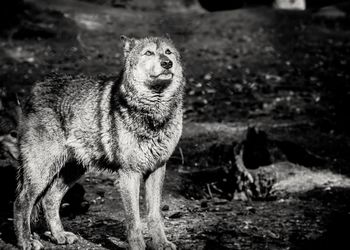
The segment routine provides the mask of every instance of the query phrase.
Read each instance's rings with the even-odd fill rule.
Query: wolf
[[[117,172],[120,193],[125,211],[126,220],[127,237],[130,248],[134,250],[145,249],[139,212],[139,191],[142,178],[145,182],[145,193],[147,212],[147,223],[151,238],[151,246],[155,249],[176,249],[176,245],[167,240],[165,233],[160,211],[162,188],[167,161],[173,152],[180,138],[182,131],[183,97],[185,81],[179,53],[170,38],[158,37],[132,38],[121,36],[123,45],[124,61],[121,72],[115,80],[103,81],[81,76],[75,77],[67,76],[50,78],[35,84],[23,112],[19,127],[19,146],[21,166],[18,171],[18,182],[17,195],[14,205],[14,224],[18,247],[22,249],[42,249],[43,245],[31,236],[30,219],[34,206],[40,204],[53,239],[57,244],[70,244],[79,240],[75,234],[64,230],[59,215],[59,207],[62,198],[67,191],[89,168],[106,169]]]

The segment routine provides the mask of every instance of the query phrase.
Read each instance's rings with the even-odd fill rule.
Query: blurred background
[[[162,210],[169,238],[183,249],[346,249],[347,232],[342,229],[350,224],[350,140],[350,69],[349,65],[350,47],[350,1],[305,0],[108,0],[3,0],[0,4],[0,195],[0,249],[13,249],[12,208],[15,183],[15,169],[18,165],[16,153],[18,113],[34,82],[44,79],[49,74],[81,74],[103,78],[116,76],[122,67],[122,52],[120,34],[136,37],[169,35],[181,52],[187,80],[184,110],[184,129],[182,138],[169,163]],[[63,203],[64,224],[68,230],[78,233],[83,239],[74,246],[63,246],[54,249],[125,249],[125,234],[120,198],[114,184],[115,176],[106,173],[90,172]],[[47,249],[55,247],[45,236],[41,236]],[[254,182],[247,180],[247,175],[252,175]]]

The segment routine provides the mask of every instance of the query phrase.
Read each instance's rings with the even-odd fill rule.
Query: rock
[[[163,211],[169,211],[169,206],[167,205],[163,205],[161,209]]]
[[[306,9],[306,5],[305,0],[275,0],[273,6],[275,7],[273,8],[280,9],[297,10],[304,10]]]
[[[169,216],[170,219],[177,219],[182,217],[183,216],[183,212],[179,211],[177,212],[176,212]]]
[[[314,15],[317,17],[321,17],[329,19],[333,19],[344,18],[347,16],[346,12],[340,9],[336,6],[329,6],[322,8]]]

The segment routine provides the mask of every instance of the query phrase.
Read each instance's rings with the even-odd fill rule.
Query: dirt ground
[[[138,9],[121,9],[74,0],[33,0],[37,7],[27,6],[20,23],[8,29],[0,38],[0,84],[11,94],[17,94],[20,99],[25,98],[32,83],[51,73],[85,74],[93,76],[112,76],[118,74],[122,61],[120,35],[138,36],[169,34],[181,52],[188,82],[186,87],[184,133],[179,145],[168,165],[167,178],[165,184],[163,213],[168,237],[181,249],[270,249],[348,249],[348,226],[350,222],[350,139],[349,135],[350,79],[349,67],[350,49],[350,25],[348,17],[337,19],[329,19],[317,16],[314,12],[277,11],[266,7],[208,13],[197,9],[177,12],[173,10],[158,11]],[[213,145],[228,145],[243,139],[248,126],[255,126],[264,130],[272,140],[284,140],[292,142],[318,155],[324,160],[323,164],[311,166],[299,172],[279,187],[281,192],[273,200],[251,201],[245,202],[226,199],[217,193],[208,190],[208,184],[189,180],[186,173],[197,170],[210,169],[228,164],[226,160],[214,160],[228,152],[212,152]],[[80,242],[70,246],[55,246],[42,234],[38,234],[48,249],[126,249],[121,200],[115,186],[115,175],[108,173],[89,172],[80,182],[86,190],[85,198],[90,206],[87,212],[78,214],[69,214],[62,219],[66,229],[77,233],[81,238]],[[0,249],[13,249],[14,240],[11,211],[0,211]]]

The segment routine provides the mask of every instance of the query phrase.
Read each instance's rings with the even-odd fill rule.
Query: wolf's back
[[[88,78],[79,77],[79,78],[64,77],[62,78],[52,78],[35,84],[30,97],[24,111],[24,119],[21,123],[22,125],[20,134],[36,133],[42,136],[50,136],[50,134],[60,137],[62,142],[67,142],[72,141],[75,143],[79,142],[82,147],[89,145],[98,145],[100,130],[101,132],[101,124],[105,123],[103,120],[103,114],[109,107],[103,107],[111,101],[105,99],[110,97],[111,83],[93,80]]]
[[[24,111],[26,115],[37,112],[45,112],[45,110],[53,111],[58,114],[63,114],[76,111],[87,102],[92,102],[94,103],[98,101],[98,96],[100,91],[103,87],[103,83],[88,78],[78,77],[80,78],[64,77],[59,78],[51,78],[44,80],[46,81],[36,83],[31,92],[30,98],[26,106]]]

